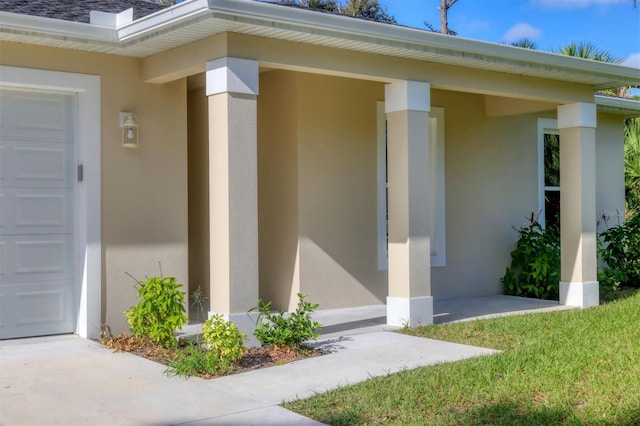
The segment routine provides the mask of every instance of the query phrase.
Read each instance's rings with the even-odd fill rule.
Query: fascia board
[[[622,115],[626,117],[640,117],[640,101],[632,99],[620,98],[599,95],[595,95],[595,102],[599,111],[611,113],[617,115]]]
[[[35,37],[47,37],[71,40],[97,42],[118,45],[118,36],[115,29],[85,23],[73,22],[49,18],[19,14],[8,12],[0,12],[0,32],[19,34]]]
[[[211,12],[208,0],[193,0],[180,3],[171,7],[146,16],[118,28],[118,32],[119,40],[124,43],[133,43],[136,39],[145,38],[148,34],[152,34],[165,31],[179,27],[188,25],[201,20],[204,17],[211,17]]]

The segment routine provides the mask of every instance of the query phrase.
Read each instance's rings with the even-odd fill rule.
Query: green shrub
[[[554,226],[543,228],[532,215],[530,219],[530,224],[517,230],[520,236],[517,242],[516,247],[511,253],[511,263],[501,280],[504,287],[504,294],[553,300],[558,300],[560,275],[560,242],[559,229]]]
[[[175,356],[169,360],[165,373],[169,376],[175,375],[186,378],[192,376],[214,376],[229,373],[233,368],[233,363],[215,356],[209,351],[201,345],[193,342],[186,347],[176,352]]]
[[[222,315],[217,314],[206,320],[202,327],[204,343],[208,349],[209,355],[217,358],[223,362],[231,364],[239,360],[243,357],[245,350],[243,345],[243,341],[246,337],[245,333],[240,332],[235,324],[224,319]]]
[[[304,301],[304,296],[300,293],[297,294],[299,300],[297,308],[293,313],[285,314],[282,309],[275,313],[271,313],[271,302],[265,303],[261,298],[257,306],[250,311],[259,311],[257,326],[254,334],[259,342],[263,345],[286,346],[293,349],[299,349],[304,342],[311,339],[315,339],[320,335],[315,331],[321,327],[321,323],[311,320],[311,315],[318,305]]]
[[[640,215],[630,216],[624,224],[608,228],[599,235],[601,242],[600,257],[606,266],[598,278],[606,285],[616,287],[619,285],[630,287],[640,288]]]
[[[176,347],[176,341],[173,334],[175,330],[181,328],[187,321],[184,305],[184,293],[178,289],[183,286],[177,283],[174,277],[151,277],[144,281],[137,281],[138,291],[137,297],[141,299],[137,305],[127,310],[125,314],[132,333],[137,337],[144,337],[166,348]]]

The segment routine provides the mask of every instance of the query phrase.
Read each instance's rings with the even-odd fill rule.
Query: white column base
[[[408,298],[394,297],[387,297],[387,324],[390,325],[404,327],[412,327],[433,324],[433,297],[429,296],[423,297]]]
[[[559,300],[562,305],[576,306],[582,308],[586,308],[599,305],[599,284],[596,280],[595,282],[560,282]]]
[[[256,312],[252,312],[246,313],[233,313],[229,315],[225,314],[222,314],[225,319],[234,323],[238,327],[239,331],[246,333],[248,339],[244,341],[245,347],[259,347],[261,345],[253,334],[256,328],[256,324],[259,314]],[[209,318],[217,313],[210,311],[208,314]]]

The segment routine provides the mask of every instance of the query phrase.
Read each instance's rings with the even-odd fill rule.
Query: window
[[[560,225],[560,150],[559,148],[560,138],[556,120],[548,119],[538,119],[538,149],[539,189],[539,204],[540,216],[539,221],[543,227]]]
[[[432,185],[429,217],[430,221],[431,257],[431,267],[437,267],[446,266],[445,209],[445,187],[444,112],[443,108],[432,107],[430,114],[430,178]],[[387,190],[387,133],[385,107],[384,101],[379,101],[377,107],[377,148],[378,172],[377,176],[378,200],[377,210],[378,224],[378,270],[387,270],[388,264],[387,243],[388,239],[387,226],[388,217]]]

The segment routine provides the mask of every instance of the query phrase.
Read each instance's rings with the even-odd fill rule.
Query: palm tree
[[[567,45],[553,50],[557,53],[569,56],[592,60],[619,64],[624,60],[621,58],[616,58],[605,50],[597,48],[594,44],[587,42],[580,42],[578,45],[576,42],[572,42]]]
[[[625,164],[625,188],[627,216],[629,217],[637,215],[640,215],[640,118],[632,118],[625,121],[625,146],[624,150]]]
[[[511,46],[524,48],[528,49],[537,50],[537,46],[535,42],[528,38],[522,38],[518,40],[511,43],[510,44]]]
[[[582,42],[578,43],[572,42],[565,46],[553,50],[555,51],[553,52],[565,55],[584,59],[619,64],[623,62],[624,58],[616,58],[607,51],[598,48],[590,42]],[[597,92],[602,94],[620,97],[628,97],[632,88],[636,88],[638,86],[626,86],[621,88],[601,90]]]

